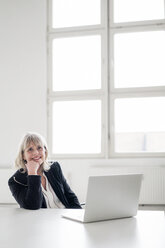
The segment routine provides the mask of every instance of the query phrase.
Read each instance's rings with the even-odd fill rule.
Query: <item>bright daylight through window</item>
[[[152,156],[164,156],[165,150],[165,119],[164,115],[165,103],[165,75],[164,71],[165,51],[165,0],[48,0],[48,125],[49,145],[51,149],[51,156],[62,157],[82,157],[86,158],[97,157]]]

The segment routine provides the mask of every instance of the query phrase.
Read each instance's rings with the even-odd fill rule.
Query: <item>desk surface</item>
[[[0,208],[0,247],[3,248],[47,248],[69,248],[73,247],[84,248],[165,248],[165,220],[164,211],[139,211],[137,217],[91,223],[84,224],[66,219],[61,217],[62,213],[67,210],[50,209],[28,210],[17,208]]]

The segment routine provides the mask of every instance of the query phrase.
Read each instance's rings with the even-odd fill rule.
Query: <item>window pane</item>
[[[75,153],[73,154],[81,153],[79,154],[88,153],[101,153],[101,100],[82,100],[84,101],[78,100],[80,101],[58,101],[53,103],[53,153],[63,153],[68,154]]]
[[[115,151],[118,152],[165,152],[165,117],[164,113],[165,107],[165,97],[149,97],[147,98],[137,98],[119,99],[115,100]]]
[[[149,20],[162,19],[165,17],[164,10],[164,0],[114,0],[114,22],[125,22]]]
[[[157,86],[161,86],[165,85],[165,75],[164,71],[165,57],[165,31],[147,31],[149,32],[144,32],[124,33],[116,34],[114,38],[114,82],[116,88],[129,87],[134,87]]]
[[[53,0],[53,28],[72,27],[72,26],[93,25],[100,24],[101,6],[100,0]]]
[[[98,34],[93,36],[89,36],[66,38],[61,38],[53,40],[53,90],[56,91],[75,90],[98,89],[101,87],[101,38]]]

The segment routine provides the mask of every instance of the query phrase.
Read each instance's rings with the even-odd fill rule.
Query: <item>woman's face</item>
[[[44,147],[38,144],[38,145],[33,144],[35,143],[30,143],[30,144],[24,151],[23,155],[23,159],[27,161],[27,162],[29,161],[33,161],[37,162],[41,165],[45,160],[45,158],[46,152]]]

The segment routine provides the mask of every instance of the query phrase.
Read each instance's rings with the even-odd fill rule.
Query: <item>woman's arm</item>
[[[22,185],[21,183],[17,182],[14,176],[9,179],[8,184],[13,196],[20,206],[21,207],[27,209],[37,209],[41,208],[43,199],[43,196],[41,186],[41,176],[37,175],[31,175],[27,176],[27,185]]]

